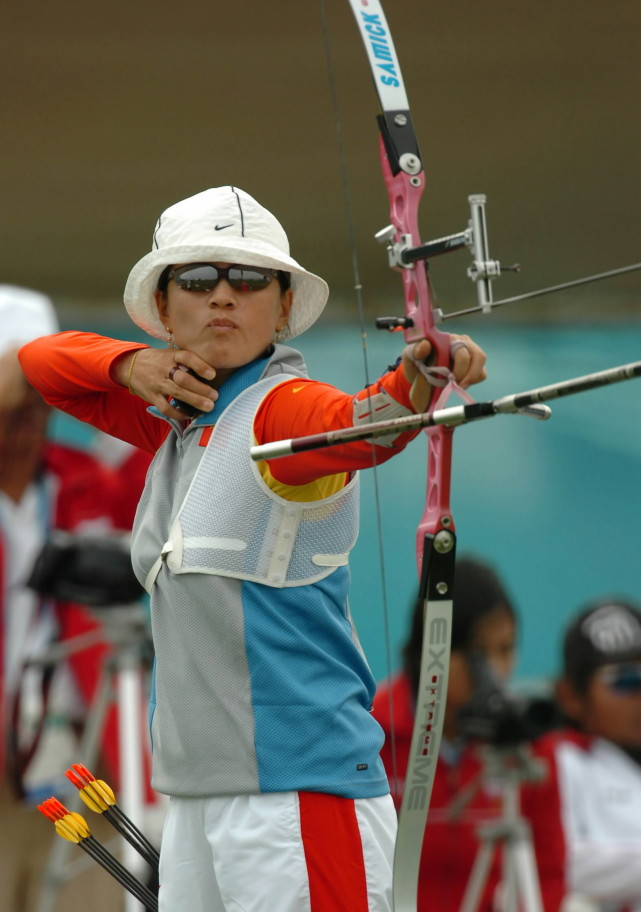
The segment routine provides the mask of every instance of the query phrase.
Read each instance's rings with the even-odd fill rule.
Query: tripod
[[[500,783],[502,795],[502,816],[498,821],[478,827],[480,846],[468,881],[460,912],[474,912],[478,910],[493,858],[499,848],[503,847],[503,875],[501,905],[502,912],[543,912],[541,893],[529,825],[520,815],[519,786],[526,781],[538,781],[545,775],[541,763],[532,757],[525,744],[504,748],[488,746],[482,749],[487,780]]]
[[[87,647],[99,638],[101,642],[106,638],[112,647],[104,665],[101,679],[90,709],[78,752],[82,763],[91,768],[97,760],[108,709],[113,701],[118,707],[119,739],[120,805],[127,816],[141,827],[144,813],[144,757],[147,750],[143,717],[143,702],[145,698],[143,657],[149,642],[144,607],[139,603],[101,609],[92,608],[92,613],[103,623],[99,633],[79,637],[67,644],[52,646],[44,661],[60,661],[73,652]],[[55,839],[42,879],[37,912],[54,912],[57,894],[63,885],[87,866],[84,858],[72,863],[68,857],[76,848],[67,840]],[[141,859],[131,845],[122,840],[122,861],[135,875],[140,872]],[[134,897],[125,893],[124,912],[139,912],[144,908]],[[81,800],[75,795],[68,805],[72,811],[83,810]]]

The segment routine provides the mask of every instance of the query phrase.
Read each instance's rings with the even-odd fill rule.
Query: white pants
[[[201,799],[171,798],[161,845],[159,912],[349,912],[391,912],[392,863],[397,821],[391,796],[353,800],[325,794],[288,792]]]

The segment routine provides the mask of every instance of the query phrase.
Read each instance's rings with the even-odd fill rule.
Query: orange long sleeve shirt
[[[90,333],[66,332],[39,338],[23,347],[19,356],[25,374],[49,404],[95,427],[151,453],[156,451],[170,432],[170,424],[153,415],[144,401],[112,379],[111,368],[119,357],[143,346]],[[384,390],[411,413],[409,386],[401,366],[390,371],[368,388],[355,395],[343,393],[330,385],[311,380],[289,380],[267,394],[257,414],[254,429],[257,442],[262,443],[308,435],[354,425],[354,399],[363,400]],[[398,436],[391,446],[375,446],[363,441],[270,461],[270,471],[278,482],[288,485],[303,485],[319,478],[369,467],[386,461],[402,449],[419,431],[411,431]]]

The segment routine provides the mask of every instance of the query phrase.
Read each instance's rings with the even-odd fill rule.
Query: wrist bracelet
[[[138,355],[142,349],[135,350],[135,352],[131,360],[127,380],[127,387],[131,395],[136,395],[132,387],[132,375],[135,362]]]

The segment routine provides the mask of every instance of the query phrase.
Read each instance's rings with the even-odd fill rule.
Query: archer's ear
[[[167,294],[162,291],[157,289],[154,293],[154,296],[159,315],[163,322],[167,319]]]
[[[282,314],[288,319],[293,303],[293,291],[291,288],[282,293],[281,298]]]
[[[557,703],[562,713],[571,720],[581,725],[584,722],[586,710],[586,699],[567,678],[562,678],[556,683],[555,690],[555,695]]]

